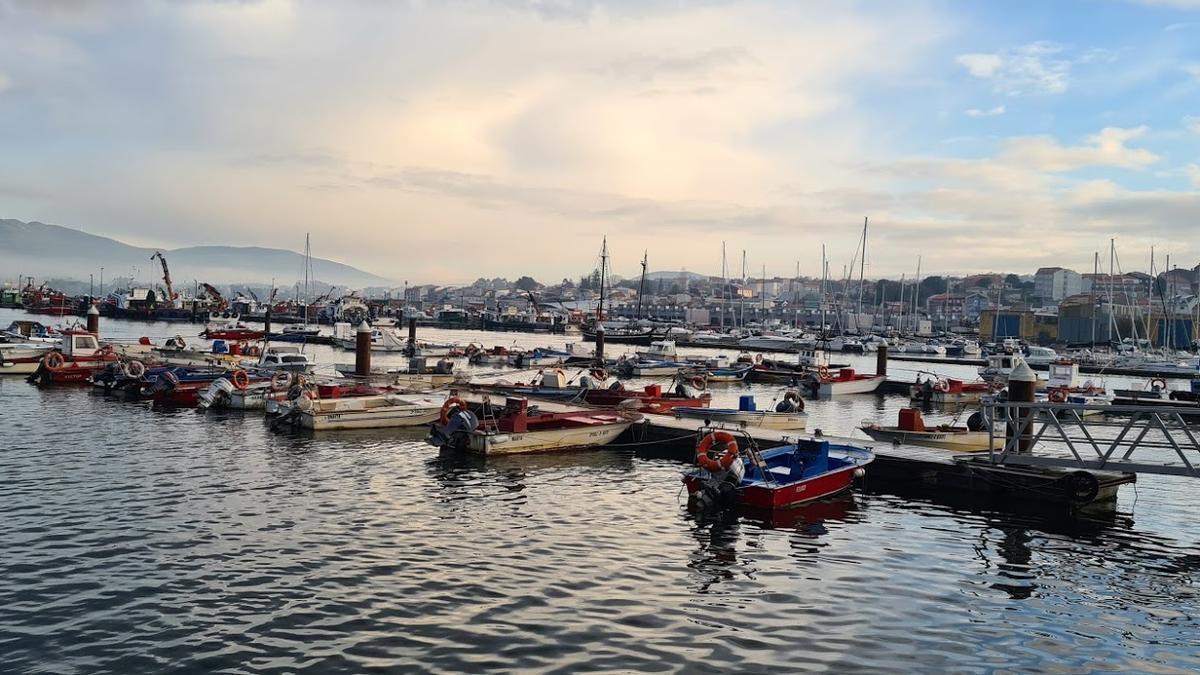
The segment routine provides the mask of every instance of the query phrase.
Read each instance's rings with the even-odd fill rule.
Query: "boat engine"
[[[431,426],[430,434],[426,439],[427,443],[436,447],[464,448],[466,444],[467,435],[477,429],[479,425],[479,419],[472,411],[460,408],[456,408],[449,416],[448,423],[444,426],[434,422]]]
[[[689,504],[700,513],[705,513],[727,509],[733,505],[735,496],[744,476],[744,464],[740,459],[733,462],[728,470],[712,473],[704,482],[701,488],[689,497]]]

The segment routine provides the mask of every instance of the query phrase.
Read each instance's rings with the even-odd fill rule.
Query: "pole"
[[[358,328],[356,334],[355,367],[355,374],[359,377],[366,377],[370,375],[371,365],[371,342],[372,332],[371,328],[367,322],[363,319]]]
[[[878,345],[876,364],[876,374],[882,376],[887,376],[888,354],[888,347],[886,343]]]
[[[855,319],[855,330],[857,334],[861,334],[861,330],[859,324],[862,314],[863,292],[864,288],[865,260],[867,248],[868,224],[868,218],[864,216],[864,221],[862,237],[862,249],[860,263],[860,280],[857,313]]]
[[[1009,402],[1033,404],[1035,398],[1035,392],[1037,376],[1023,359],[1011,372],[1008,381]],[[1016,424],[1009,423],[1007,431],[1009,438],[1019,434],[1017,446],[1019,454],[1028,454],[1032,448],[1032,436],[1029,428],[1034,412],[1029,408],[1019,408],[1016,416]]]
[[[601,367],[604,365],[604,348],[605,330],[602,322],[599,322],[596,329],[595,338],[595,342],[596,346],[595,351],[595,360],[597,365]]]
[[[87,316],[86,320],[87,326],[87,331],[99,339],[99,319],[100,313],[93,302],[87,311]]]

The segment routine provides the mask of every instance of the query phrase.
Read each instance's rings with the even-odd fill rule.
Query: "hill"
[[[103,266],[111,278],[129,274],[132,267],[140,268],[139,279],[148,282],[159,279],[158,261],[151,262],[149,257],[159,250],[167,257],[173,279],[180,284],[190,283],[194,279],[211,283],[268,283],[274,278],[279,285],[286,286],[303,277],[304,256],[300,253],[283,249],[255,247],[200,246],[171,249],[157,249],[132,246],[111,238],[94,235],[76,229],[36,222],[0,219],[0,278],[16,280],[17,275],[54,276],[86,280]],[[338,262],[313,257],[313,276],[323,282],[356,288],[394,285],[393,281]]]

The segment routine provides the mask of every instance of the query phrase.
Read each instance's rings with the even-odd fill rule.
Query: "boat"
[[[384,367],[373,367],[366,378],[366,382],[381,385],[393,385],[423,389],[445,386],[453,383],[459,379],[454,372],[454,363],[446,358],[440,359],[432,365],[428,365],[426,360],[422,355],[409,358],[407,367],[388,368]],[[355,364],[340,364],[335,366],[335,371],[344,378],[359,378]]]
[[[200,337],[211,340],[242,341],[261,340],[265,335],[265,331],[253,329],[241,322],[239,314],[227,312],[210,314],[208,323],[206,323],[204,331],[200,333]]]
[[[485,403],[474,408],[461,399],[451,396],[444,405],[438,422],[434,424],[427,442],[435,446],[467,450],[490,456],[522,453],[556,451],[606,445],[616,440],[641,415],[630,411],[606,411],[576,410],[544,413],[529,407],[529,400],[521,398],[507,398],[503,408],[497,409]]]
[[[659,377],[668,377],[673,376],[684,370],[692,368],[692,364],[684,362],[655,360],[655,361],[636,359],[618,361],[615,367],[618,373],[624,376]]]
[[[39,385],[56,384],[86,384],[92,375],[103,370],[111,363],[118,361],[120,357],[107,345],[101,346],[94,334],[80,330],[70,330],[62,332],[59,348],[48,352],[43,356],[38,366],[29,376],[28,380]]]
[[[657,340],[650,343],[647,349],[635,351],[636,356],[640,359],[652,361],[674,361],[678,360],[678,354],[675,341],[671,340]]]
[[[855,478],[865,475],[865,467],[873,461],[874,455],[870,449],[815,439],[803,440],[762,451],[757,450],[749,436],[744,434],[745,458],[739,452],[736,436],[730,432],[717,430],[707,432],[703,434],[697,448],[697,461],[700,467],[683,475],[683,481],[689,493],[689,506],[703,512],[737,506],[768,511],[790,508],[837,494],[850,488]]]
[[[994,392],[995,387],[987,382],[966,382],[952,378],[945,378],[934,375],[916,381],[910,389],[910,400],[915,403],[942,405],[956,405],[980,402],[984,396]]]
[[[509,355],[508,364],[520,368],[528,368],[559,365],[564,363],[573,356],[573,352],[546,348],[534,348],[533,350],[515,352]]]
[[[494,393],[512,397],[530,397],[550,399],[573,400],[583,395],[586,383],[590,386],[595,385],[595,379],[603,380],[607,375],[594,379],[590,374],[579,375],[579,384],[571,384],[572,380],[562,368],[539,372],[527,383],[511,383],[505,380],[490,382],[471,382],[469,386],[475,391]],[[599,375],[602,371],[592,371]]]
[[[737,345],[741,349],[776,351],[796,351],[800,346],[798,341],[794,338],[782,335],[771,335],[765,334],[749,336],[738,340]]]
[[[639,346],[650,346],[654,341],[661,339],[662,335],[653,329],[618,329],[610,330],[606,329],[603,335],[606,344],[625,344]],[[597,338],[597,330],[582,330],[581,334],[584,341],[595,342]]]
[[[284,326],[280,332],[276,333],[271,333],[268,337],[269,341],[278,342],[304,343],[311,341],[320,335],[320,330],[319,326],[304,324],[289,324]]]
[[[806,428],[808,416],[804,409],[804,402],[797,391],[788,391],[772,410],[758,410],[753,395],[744,395],[739,398],[739,405],[738,409],[720,408],[677,408],[672,411],[676,418],[704,420],[706,424],[713,422],[744,425],[750,427],[798,431]]]
[[[953,357],[976,357],[980,355],[982,350],[978,342],[973,340],[969,340],[961,339],[955,339],[949,344],[945,346],[945,355]]]
[[[1059,354],[1054,349],[1034,345],[1030,345],[1025,348],[1024,358],[1027,364],[1035,368],[1040,367],[1045,367],[1061,358]]]
[[[647,385],[641,390],[624,388],[618,381],[613,388],[591,388],[585,387],[582,393],[582,400],[589,405],[614,408],[622,405],[632,407],[641,413],[662,414],[669,414],[677,408],[706,408],[709,404],[711,395],[707,393],[694,393],[681,383],[674,392],[664,391],[662,386],[658,384]],[[631,400],[636,405],[630,405]]]
[[[1024,362],[1024,357],[1020,354],[1005,352],[989,355],[986,360],[986,365],[979,368],[978,373],[984,380],[1001,384],[1007,383],[1008,378],[1011,373],[1019,364]]]
[[[733,366],[712,368],[706,369],[703,376],[708,383],[718,383],[739,382],[745,380],[748,375],[754,368],[754,364],[744,364],[740,363]]]
[[[920,410],[913,408],[904,408],[899,411],[898,426],[882,426],[870,421],[864,421],[860,428],[868,436],[875,440],[899,444],[910,444],[962,452],[976,452],[988,450],[991,442],[991,435],[983,421],[982,413],[976,412],[968,420],[966,426],[940,425],[929,427],[925,426]]]
[[[297,347],[291,346],[276,345],[267,347],[262,353],[258,361],[250,365],[256,368],[269,371],[283,371],[295,373],[310,373],[314,366],[313,361]]]
[[[368,429],[422,426],[435,422],[439,419],[445,398],[419,397],[394,393],[328,398],[302,396],[297,398],[286,417],[293,425],[316,431],[355,429]]]
[[[35,343],[57,345],[61,342],[61,332],[53,328],[35,321],[21,320],[14,320],[4,331],[0,331],[0,344],[7,343]]]
[[[37,370],[46,354],[54,349],[54,345],[41,343],[0,343],[0,375],[29,375]]]
[[[493,366],[502,365],[507,365],[512,354],[508,348],[503,346],[496,346],[490,349],[483,349],[471,344],[466,349],[466,353],[468,357],[468,363],[472,365],[489,365]]]
[[[815,373],[809,373],[808,385],[816,397],[823,398],[844,395],[874,393],[886,379],[884,375],[867,375],[858,373],[852,368],[842,368],[833,373],[826,369],[820,369]]]
[[[270,378],[264,374],[251,372],[241,369],[231,371],[216,369],[200,369],[176,367],[167,369],[152,380],[147,372],[147,382],[143,385],[140,393],[142,398],[150,399],[157,405],[176,407],[196,407],[202,404],[202,396],[216,380],[227,379],[237,389],[242,390],[247,389],[257,383],[269,382]]]

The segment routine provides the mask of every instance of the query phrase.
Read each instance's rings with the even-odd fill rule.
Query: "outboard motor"
[[[736,491],[740,485],[744,476],[745,469],[742,461],[738,458],[727,470],[714,473],[706,480],[702,488],[690,497],[692,506],[701,513],[706,513],[722,510],[729,507],[733,504]]]
[[[795,402],[790,399],[786,398],[780,401],[779,401],[775,408],[775,412],[784,413],[791,413],[796,412],[797,408]]]
[[[976,432],[986,430],[985,422],[983,414],[981,411],[977,411],[968,417],[966,424],[969,431]]]
[[[579,385],[585,390],[589,390],[595,388],[595,382],[590,375],[585,374],[580,377],[579,381]]]
[[[436,447],[461,447],[466,435],[478,428],[480,419],[470,410],[456,409],[449,416],[448,423],[443,426],[435,422],[431,426],[430,436],[426,439],[427,443]]]

